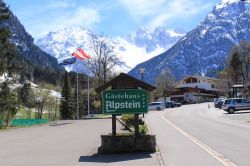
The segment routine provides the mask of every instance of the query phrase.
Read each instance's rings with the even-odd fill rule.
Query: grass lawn
[[[23,109],[19,109],[15,117],[15,119],[35,119],[36,117],[35,109],[33,109],[33,108],[29,110],[30,109],[25,108],[27,109],[21,108]],[[51,120],[54,115],[54,112],[52,112],[50,116],[51,116],[50,118],[49,115],[48,111],[45,110],[42,116],[42,119],[47,119]],[[59,112],[58,110],[56,116],[55,120],[58,120],[60,115],[59,116]]]

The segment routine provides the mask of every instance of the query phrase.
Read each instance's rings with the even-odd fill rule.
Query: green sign
[[[148,109],[147,103],[148,99],[148,96],[146,91],[138,89],[126,89],[122,90],[111,90],[105,91],[102,93],[103,109],[103,113],[106,114],[128,114],[143,113],[147,113]]]

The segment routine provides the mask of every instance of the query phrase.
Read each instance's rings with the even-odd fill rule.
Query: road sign
[[[103,108],[103,113],[106,114],[128,114],[143,113],[147,113],[148,109],[147,103],[148,99],[148,95],[146,91],[145,90],[137,89],[125,89],[123,90],[110,90],[104,91],[102,94]]]

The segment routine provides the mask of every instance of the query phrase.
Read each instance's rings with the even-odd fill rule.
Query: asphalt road
[[[213,108],[210,102],[211,109],[208,108],[208,103],[204,104],[186,105],[178,108],[166,109],[163,111],[151,111],[147,116],[147,120],[153,133],[157,135],[157,143],[160,150],[163,162],[167,166],[210,166],[229,165],[250,166],[250,122],[250,111],[240,112],[233,115],[228,114],[221,110]]]
[[[100,134],[107,134],[111,132],[111,119],[104,119],[102,120],[91,120],[69,121],[60,121],[47,125],[16,129],[0,132],[0,166],[83,166],[81,165],[89,166],[93,165],[110,166],[154,166],[159,164],[158,159],[156,154],[141,153],[133,154],[125,154],[103,155],[97,154],[97,149],[101,143]],[[122,128],[117,121],[117,129]]]

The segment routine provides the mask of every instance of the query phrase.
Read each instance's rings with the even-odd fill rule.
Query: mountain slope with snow
[[[163,70],[170,70],[176,79],[180,79],[188,75],[203,75],[215,77],[218,71],[219,71],[225,67],[225,61],[232,47],[237,44],[242,40],[250,42],[250,1],[232,0],[224,0],[215,6],[212,12],[208,14],[204,21],[185,36],[180,39],[174,46],[167,51],[143,63],[139,64],[128,73],[135,77],[140,78],[139,68],[145,68],[146,70],[144,78],[147,82],[154,83],[156,79]]]
[[[15,66],[15,71],[23,77],[36,82],[43,82],[56,84],[60,82],[60,76],[65,72],[64,68],[57,63],[57,59],[51,56],[42,50],[37,46],[34,43],[33,37],[25,30],[25,28],[16,16],[10,11],[10,18],[6,20],[0,22],[0,27],[3,28],[9,29],[11,33],[10,42],[16,45],[16,55],[12,62],[12,65]],[[3,2],[4,1],[0,1],[1,7]]]
[[[141,28],[133,34],[130,35],[125,38],[119,37],[110,38],[106,37],[105,38],[114,49],[114,51],[121,61],[125,63],[127,67],[122,66],[124,70],[129,70],[134,67],[139,63],[143,62],[165,51],[178,41],[186,33],[182,30],[169,30],[162,27],[158,27],[152,30]],[[37,45],[42,49],[53,56],[58,59],[59,62],[70,57],[72,53],[78,48],[83,48],[86,52],[92,56],[92,52],[91,52],[93,36],[99,36],[88,29],[84,29],[80,27],[70,27],[72,28],[67,28],[55,32],[51,32],[47,35],[37,41]],[[87,69],[82,66],[86,66],[86,61],[81,61],[77,60],[75,64],[66,66],[67,70],[72,71],[85,72],[86,74]]]

